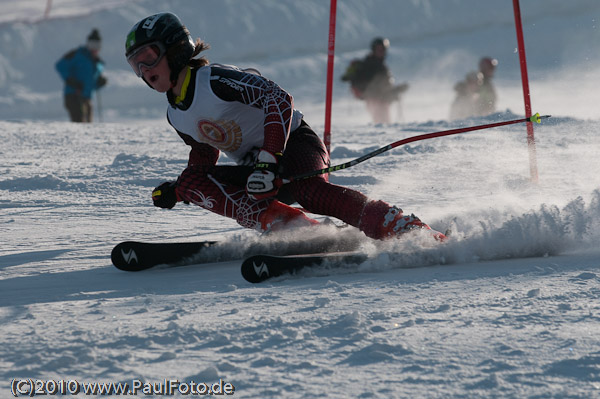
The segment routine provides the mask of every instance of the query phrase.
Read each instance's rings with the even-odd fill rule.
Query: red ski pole
[[[479,130],[520,123],[531,122],[541,123],[541,119],[549,118],[550,115],[540,116],[538,112],[530,117],[507,121],[468,127],[454,129],[419,135],[406,138],[392,143],[364,155],[354,160],[338,165],[322,169],[304,173],[294,176],[286,178],[282,178],[282,183],[285,184],[295,181],[348,168],[354,166],[380,154],[402,145],[413,142],[439,137],[452,135]]]

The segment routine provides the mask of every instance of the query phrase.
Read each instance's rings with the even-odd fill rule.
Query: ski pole
[[[295,181],[348,168],[354,166],[380,154],[402,145],[412,142],[424,140],[439,137],[458,134],[473,131],[520,123],[531,122],[541,123],[541,119],[549,118],[550,115],[540,116],[538,112],[530,117],[513,120],[494,123],[454,129],[430,133],[409,137],[392,143],[364,155],[351,161],[341,164],[322,169],[299,174],[288,178],[282,178],[282,184],[286,184]]]
[[[97,105],[99,117],[99,122],[103,122],[102,111],[102,105],[100,93],[100,89],[96,91],[97,99]]]

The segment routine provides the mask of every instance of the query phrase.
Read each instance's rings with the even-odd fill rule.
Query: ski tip
[[[259,283],[264,281],[272,277],[268,265],[264,261],[263,256],[252,256],[243,261],[241,268],[241,274],[245,280],[251,283]]]
[[[121,270],[126,271],[139,271],[144,269],[139,264],[138,256],[134,249],[130,247],[136,243],[128,241],[117,244],[111,251],[111,261],[115,267]]]

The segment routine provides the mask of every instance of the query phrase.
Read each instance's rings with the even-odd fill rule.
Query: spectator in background
[[[480,93],[479,93],[483,80],[483,75],[479,72],[472,71],[467,74],[464,80],[457,83],[454,87],[456,93],[456,97],[451,106],[450,113],[450,118],[451,120],[468,118],[477,114],[477,110]]]
[[[496,111],[496,100],[497,98],[495,89],[492,80],[498,61],[495,59],[488,57],[483,57],[479,63],[479,71],[482,75],[482,81],[479,87],[479,95],[477,101],[477,115],[482,116],[488,115]]]
[[[61,58],[57,62],[55,66],[65,84],[64,91],[64,105],[68,111],[71,122],[92,122],[93,114],[91,99],[94,91],[102,87],[107,83],[107,79],[103,76],[104,63],[99,57],[99,53],[101,46],[101,38],[97,29],[93,29],[87,38],[87,42],[85,46],[81,46],[68,52]]]
[[[365,58],[353,60],[345,72],[341,79],[351,84],[351,89],[355,97],[364,101],[374,123],[390,123],[390,114],[389,110],[392,102],[400,100],[400,95],[408,89],[408,84],[395,85],[394,80],[388,67],[385,62],[386,55],[390,44],[388,39],[378,37],[373,40],[371,44],[371,51]]]

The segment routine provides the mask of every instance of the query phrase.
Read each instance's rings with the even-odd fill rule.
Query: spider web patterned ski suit
[[[176,104],[169,95],[170,106],[167,112],[168,121],[191,148],[188,166],[178,178],[176,193],[179,201],[188,201],[220,215],[235,219],[241,226],[259,230],[266,229],[260,218],[276,198],[254,200],[245,192],[245,183],[260,150],[283,154],[280,162],[283,176],[293,176],[301,173],[330,167],[329,155],[322,141],[303,119],[302,113],[294,109],[292,96],[275,83],[257,74],[243,71],[235,67],[214,64],[196,69],[192,67],[190,82],[183,100]],[[328,182],[328,175],[321,175],[307,179],[295,181],[284,186],[286,191],[295,201],[309,212],[334,217],[361,230],[369,237],[382,238],[381,226],[390,210],[390,205],[382,201],[371,201],[360,192]],[[216,165],[221,150],[239,166],[225,165]]]

